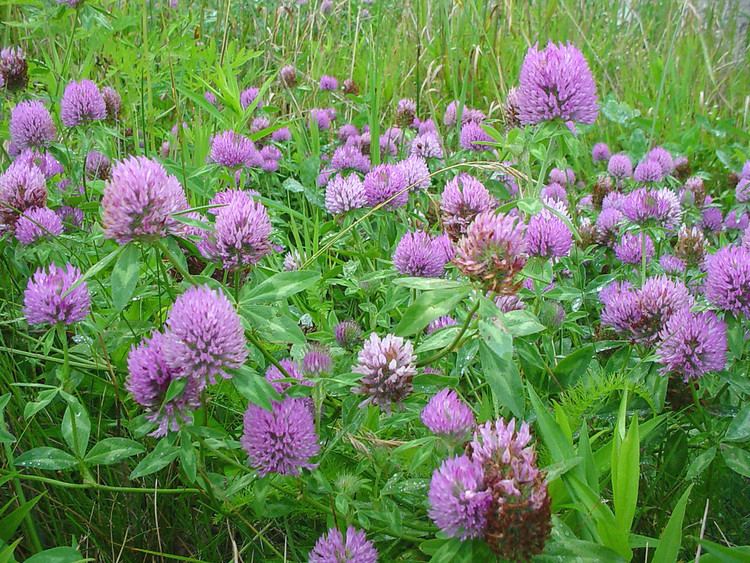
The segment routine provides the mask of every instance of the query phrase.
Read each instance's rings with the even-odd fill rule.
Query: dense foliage
[[[750,386],[746,343],[750,310],[750,139],[747,131],[747,59],[736,2],[717,2],[702,12],[677,2],[547,2],[338,0],[215,2],[33,0],[3,3],[0,60],[0,452],[0,563],[8,561],[467,561],[745,561],[750,553]]]

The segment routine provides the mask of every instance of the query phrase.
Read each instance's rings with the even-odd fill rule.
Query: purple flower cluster
[[[662,365],[662,373],[680,376],[686,381],[699,378],[709,372],[723,370],[726,364],[727,345],[726,324],[712,312],[694,313],[682,311],[673,316],[667,321],[661,334],[661,341],[657,348],[657,354]]]
[[[97,85],[89,80],[83,80],[79,82],[71,82],[66,86],[60,106],[60,119],[66,127],[75,127],[89,122],[103,120],[107,117],[107,107],[104,99]]]
[[[327,211],[334,215],[338,215],[343,214],[354,209],[365,207],[368,202],[363,183],[361,179],[355,174],[351,174],[345,177],[338,173],[326,186],[325,203]]]
[[[528,424],[522,423],[517,431],[514,418],[507,424],[502,420],[488,422],[477,429],[465,455],[448,459],[433,473],[428,496],[430,505],[429,516],[447,536],[462,539],[483,538],[497,554],[506,559],[528,560],[542,551],[551,530],[550,500],[543,472],[538,469],[535,449],[529,444],[531,438]]]
[[[393,256],[393,262],[397,271],[403,275],[421,277],[439,277],[443,275],[446,264],[453,258],[453,247],[446,234],[434,237],[423,231],[407,232],[401,239],[397,246]]]
[[[399,404],[413,391],[412,380],[416,374],[415,357],[411,342],[407,341],[400,337],[390,334],[381,339],[377,334],[371,333],[358,356],[358,362],[351,372],[362,375],[359,385],[354,392],[368,396],[360,405],[374,404],[389,413],[393,403]]]
[[[175,219],[174,214],[184,211],[189,207],[182,187],[176,178],[168,174],[161,164],[145,157],[131,157],[113,166],[111,180],[106,184],[102,200],[103,218],[105,236],[114,240],[123,245],[134,239],[153,239],[172,234],[178,234],[184,231],[183,224]]]
[[[528,50],[521,69],[518,91],[518,113],[521,124],[535,124],[556,119],[566,122],[594,123],[598,114],[598,102],[595,83],[587,63],[581,52],[571,44],[557,44],[550,42],[545,49],[541,50],[535,45]]]
[[[15,228],[15,235],[18,241],[25,245],[29,245],[43,238],[60,236],[63,232],[63,226],[61,218],[51,209],[44,207],[36,207],[25,210],[16,223]]]
[[[205,231],[198,245],[199,250],[207,259],[220,261],[224,269],[230,270],[255,265],[272,250],[270,239],[272,228],[270,219],[264,206],[244,192],[232,191],[230,196],[217,195],[211,203],[212,205],[225,204],[212,210],[216,217],[213,232]]]
[[[497,202],[481,182],[470,175],[463,173],[448,181],[445,185],[441,200],[441,206],[443,225],[446,231],[453,240],[457,240],[467,232],[468,227],[480,213],[492,210],[497,206]]]
[[[740,246],[733,246],[729,245],[719,249],[716,253],[707,257],[705,261],[706,274],[704,292],[707,299],[718,308],[736,315],[750,316],[750,249]]]
[[[409,196],[407,180],[402,170],[398,165],[392,164],[382,164],[375,167],[365,176],[364,183],[364,194],[368,205],[372,207],[388,202],[384,207],[392,209],[403,207],[407,204]]]
[[[615,257],[623,263],[628,264],[641,265],[645,250],[645,259],[647,262],[654,256],[655,248],[652,239],[648,234],[642,233],[632,234],[634,233],[625,233],[621,238],[614,246]]]
[[[379,554],[371,542],[367,540],[365,532],[348,526],[345,538],[338,529],[332,528],[325,534],[318,539],[308,558],[309,563],[376,563]]]
[[[646,188],[639,188],[627,195],[623,202],[621,210],[627,219],[634,223],[642,225],[652,223],[667,229],[674,229],[680,224],[682,217],[682,210],[679,198],[674,192],[668,189],[651,190]]]
[[[46,269],[38,268],[29,280],[24,293],[24,315],[28,323],[33,325],[62,323],[68,325],[82,321],[90,312],[90,297],[88,287],[85,281],[81,281],[82,274],[79,269],[69,264],[62,268],[52,264]]]
[[[471,408],[462,400],[458,396],[455,391],[446,388],[434,395],[421,412],[421,420],[429,430],[435,434],[443,436],[456,441],[460,441],[466,438],[476,425],[475,419]]]
[[[9,127],[12,145],[19,151],[28,148],[38,148],[47,146],[55,140],[56,130],[52,117],[46,107],[40,101],[24,101],[16,105],[11,112]]]
[[[212,161],[223,166],[234,169],[249,165],[257,159],[257,151],[252,141],[246,137],[233,131],[225,131],[218,134],[212,139],[211,144],[210,157]]]
[[[47,198],[46,182],[42,171],[36,166],[22,160],[13,162],[0,177],[0,224],[7,226],[13,226],[22,212],[30,208],[46,206]]]
[[[19,47],[7,47],[0,50],[0,88],[5,88],[12,91],[23,90],[28,83],[28,67],[25,52]]]
[[[363,331],[357,322],[352,320],[346,320],[337,324],[334,330],[334,335],[336,340],[339,345],[348,350],[352,349],[359,344],[362,338]]]

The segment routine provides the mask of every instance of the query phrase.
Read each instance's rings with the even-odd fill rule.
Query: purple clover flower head
[[[279,78],[281,83],[286,87],[292,87],[296,84],[297,80],[297,73],[295,67],[291,65],[286,65],[280,69],[279,74]]]
[[[662,227],[671,230],[679,226],[682,219],[682,209],[678,196],[667,188],[652,190],[645,188],[639,188],[627,195],[623,202],[621,210],[625,217],[635,224],[643,225],[653,222]]]
[[[364,174],[369,172],[371,168],[371,164],[369,156],[362,154],[358,147],[351,145],[346,145],[336,149],[334,152],[330,162],[330,167],[337,171],[350,170],[358,171]]]
[[[749,160],[744,163],[744,164],[742,169],[740,173],[740,177],[746,179],[750,179],[750,160]]]
[[[25,245],[29,245],[41,239],[49,237],[55,238],[63,233],[63,225],[61,219],[55,212],[48,208],[44,207],[36,207],[25,210],[16,223],[15,228],[15,235],[18,241]]]
[[[166,321],[170,336],[165,348],[165,356],[171,369],[179,370],[199,380],[202,388],[206,381],[214,384],[217,375],[227,379],[231,377],[227,370],[239,368],[247,358],[247,352],[244,332],[239,316],[225,295],[204,285],[191,287],[176,299]]]
[[[103,120],[107,117],[107,108],[103,97],[97,85],[89,80],[83,80],[79,82],[72,81],[66,86],[61,103],[60,114],[61,120],[66,127],[75,127],[89,122]]]
[[[501,312],[506,313],[513,311],[525,309],[525,305],[519,296],[515,294],[503,294],[495,297],[494,301],[496,305]]]
[[[614,250],[616,257],[624,264],[642,265],[642,254],[643,246],[645,246],[645,258],[647,262],[653,257],[655,250],[653,242],[650,236],[644,233],[625,233],[622,237],[619,242],[614,245]]]
[[[213,162],[229,168],[238,168],[247,165],[256,149],[253,142],[246,137],[233,131],[224,131],[213,137],[211,144],[210,158]]]
[[[432,397],[421,413],[421,420],[430,431],[438,435],[444,436],[457,442],[465,439],[475,427],[476,423],[473,413],[469,406],[458,396],[454,390],[445,388]]]
[[[681,259],[673,255],[665,254],[659,258],[659,263],[665,274],[672,275],[680,275],[684,273],[686,268],[685,262]]]
[[[485,283],[485,289],[501,294],[506,293],[514,293],[515,277],[525,265],[527,257],[527,248],[524,225],[516,216],[509,214],[496,214],[492,211],[485,211],[477,216],[468,229],[466,234],[458,243],[454,262],[467,277]]]
[[[283,263],[283,271],[296,271],[300,269],[304,261],[304,259],[298,250],[292,249],[291,251],[287,252],[284,258]]]
[[[417,127],[417,134],[420,135],[433,134],[438,137],[438,132],[437,127],[433,119],[429,119],[422,121],[415,118]]]
[[[485,484],[493,496],[492,508],[488,511],[485,538],[495,553],[505,559],[531,560],[533,556],[542,552],[551,528],[550,500],[544,474],[537,466],[535,449],[529,444],[531,437],[528,424],[524,422],[516,429],[515,418],[506,423],[501,419],[494,422],[488,422],[478,427],[474,434],[474,439],[468,448],[473,462],[482,464]]]
[[[217,193],[214,196],[209,202],[209,206],[212,206],[207,211],[211,214],[216,215],[236,201],[239,202],[245,202],[260,194],[252,190],[243,191],[243,190],[228,189]]]
[[[334,330],[334,335],[337,342],[340,346],[348,350],[351,350],[358,345],[362,338],[362,329],[356,321],[352,320],[346,320],[337,324]]]
[[[12,144],[19,152],[27,148],[39,148],[47,146],[55,140],[56,134],[56,128],[49,112],[41,101],[24,101],[16,105],[11,112],[9,130]]]
[[[487,489],[482,463],[464,455],[447,459],[433,473],[428,496],[430,506],[428,515],[446,535],[464,540],[483,536],[487,526],[487,517],[493,503],[492,492]]]
[[[595,83],[587,62],[581,52],[571,44],[555,44],[551,42],[541,52],[536,44],[528,50],[521,69],[518,91],[518,110],[520,122],[525,125],[535,124],[556,119],[589,124],[594,123],[598,114],[598,102]]]
[[[341,142],[345,143],[351,138],[355,138],[359,136],[359,131],[356,126],[350,123],[347,123],[340,127],[338,131],[338,137]]]
[[[485,132],[480,125],[472,121],[469,121],[462,126],[460,134],[460,146],[464,149],[474,151],[492,150],[492,145],[488,144],[494,142],[494,139]]]
[[[323,75],[320,79],[319,84],[319,89],[322,91],[336,91],[338,88],[338,81],[335,77],[327,75]]]
[[[50,153],[41,153],[33,149],[26,149],[15,158],[15,162],[25,162],[28,166],[37,166],[47,180],[48,180],[59,174],[63,173],[64,169],[61,163]]]
[[[609,147],[606,143],[601,142],[596,144],[595,144],[592,150],[592,159],[594,163],[604,162],[608,162],[610,160],[611,154]]]
[[[302,469],[312,469],[316,466],[310,460],[320,452],[312,411],[308,401],[303,398],[288,397],[279,402],[273,402],[271,412],[250,403],[244,417],[244,432],[241,438],[241,444],[248,455],[250,463],[262,478],[269,473],[277,473],[283,475],[299,475]]]
[[[24,89],[28,83],[28,67],[25,53],[21,47],[7,47],[0,50],[0,88],[6,88],[12,91],[16,91]]]
[[[310,110],[309,116],[310,118],[310,122],[316,124],[319,130],[328,130],[331,125],[331,118],[329,112],[325,109],[315,108]]]
[[[85,166],[86,174],[89,179],[109,180],[111,176],[112,165],[110,159],[105,155],[97,151],[90,151],[86,157]]]
[[[441,159],[444,155],[440,140],[436,133],[428,132],[430,133],[421,134],[417,136],[412,140],[410,148],[410,155],[420,157],[425,159],[430,158],[436,158]]]
[[[345,177],[340,174],[338,174],[326,184],[325,204],[327,211],[333,215],[340,215],[352,210],[367,206],[367,199],[363,182],[357,175],[353,173]]]
[[[601,315],[601,323],[629,336],[632,341],[645,344],[653,343],[669,319],[675,314],[682,311],[689,311],[694,302],[687,287],[681,282],[671,280],[664,276],[658,276],[647,279],[642,288],[636,289],[625,283],[615,282],[600,292],[600,299],[604,306]]]
[[[570,168],[563,170],[558,168],[554,168],[550,171],[549,178],[550,183],[556,183],[562,186],[573,186],[575,183],[575,175],[574,171]]]
[[[715,254],[707,256],[705,263],[706,274],[704,292],[708,301],[721,310],[727,311],[737,316],[741,315],[750,316],[750,250],[744,247],[730,245],[720,248]]]
[[[41,170],[36,165],[20,160],[12,163],[0,177],[0,225],[13,226],[18,219],[19,213],[34,207],[45,207],[47,199],[46,180]]]
[[[79,269],[69,264],[61,268],[51,263],[48,269],[38,268],[29,280],[24,293],[24,315],[28,323],[32,325],[53,324],[61,323],[68,325],[82,321],[90,313],[90,297],[88,287],[85,281],[78,283],[82,275]]]
[[[360,405],[374,404],[389,413],[393,404],[400,404],[413,390],[412,379],[417,372],[415,364],[416,358],[413,352],[412,343],[400,337],[390,334],[381,339],[377,334],[371,333],[358,356],[358,363],[351,372],[362,375],[359,385],[353,392],[368,396]]]
[[[255,265],[272,250],[270,239],[272,225],[265,206],[247,196],[231,197],[224,207],[216,208],[215,232],[205,232],[197,247],[207,259],[221,261],[223,268],[229,270]]]
[[[448,258],[445,251],[442,240],[438,240],[438,237],[432,237],[424,231],[407,232],[399,242],[393,255],[393,262],[396,269],[401,275],[420,277],[439,277],[443,275]]]
[[[670,318],[666,323],[661,335],[661,341],[657,348],[657,355],[662,366],[661,373],[665,375],[673,374],[682,377],[685,382],[694,379],[698,379],[709,372],[720,371],[725,368],[727,359],[727,331],[726,324],[718,318],[714,312],[693,313],[686,311],[681,311]]]
[[[568,199],[566,190],[564,186],[557,182],[553,182],[543,187],[540,191],[540,197],[544,200],[558,201],[567,204]]]
[[[397,105],[396,114],[396,123],[402,127],[409,127],[413,124],[416,117],[416,102],[412,99],[400,99]]]
[[[741,214],[734,210],[732,210],[727,213],[724,223],[724,227],[727,231],[733,229],[742,231],[746,230],[750,222],[750,216],[745,212]]]
[[[215,107],[219,108],[219,103],[218,99],[215,94],[211,91],[207,89],[204,93],[204,98],[207,102]]]
[[[366,539],[365,532],[348,526],[345,538],[338,529],[332,528],[324,535],[319,538],[308,558],[309,563],[376,563],[378,556],[377,551],[371,542]]]
[[[152,239],[162,237],[172,233],[181,233],[185,227],[172,216],[189,208],[182,186],[176,178],[168,174],[161,164],[145,157],[130,157],[113,166],[111,180],[106,184],[102,200],[103,218],[105,237],[113,239],[123,245],[134,239]]]
[[[478,214],[494,209],[498,203],[482,183],[469,174],[463,173],[450,180],[445,185],[441,200],[441,207],[443,223],[446,231],[453,240],[457,240],[467,232],[469,226]]]
[[[80,228],[83,223],[84,214],[81,209],[69,206],[62,206],[55,211],[55,212],[61,220],[66,231],[68,231],[72,228]]]
[[[272,140],[278,143],[282,143],[290,141],[292,137],[290,129],[288,127],[284,127],[274,131],[271,135]]]
[[[569,254],[573,241],[572,234],[566,223],[559,217],[546,208],[531,218],[526,229],[526,237],[529,255],[551,258],[559,258]]]
[[[330,354],[327,348],[321,345],[313,345],[308,350],[303,358],[302,363],[303,370],[306,374],[313,375],[321,375],[330,373],[333,366],[333,362]]]
[[[271,123],[269,118],[265,116],[261,115],[253,119],[250,126],[250,130],[251,134],[255,134],[269,127],[270,127]],[[262,138],[266,136],[265,134]]]
[[[117,121],[119,117],[122,103],[120,94],[113,88],[108,86],[103,88],[101,92],[105,105],[107,119],[111,121]]]
[[[624,153],[618,153],[611,156],[608,162],[608,172],[616,178],[623,179],[632,177],[633,173],[633,165],[629,156]]]
[[[166,360],[164,351],[170,336],[156,331],[151,338],[144,339],[138,346],[131,348],[128,358],[128,367],[129,375],[126,386],[136,402],[147,410],[147,419],[159,425],[151,436],[162,437],[170,431],[178,431],[183,424],[192,423],[192,411],[201,406],[200,393],[201,389],[198,380],[171,368]],[[182,377],[186,378],[185,387],[179,395],[165,402],[166,394],[171,382]]]
[[[665,148],[658,146],[650,150],[646,155],[645,160],[651,160],[658,163],[662,171],[663,176],[671,175],[675,169],[674,161],[672,156]]]
[[[620,210],[622,206],[605,205],[606,199],[602,206],[602,210],[596,220],[597,240],[602,244],[611,246],[618,235],[620,226],[625,218],[623,214]]]
[[[664,179],[664,173],[661,164],[655,160],[645,159],[640,161],[636,167],[633,176],[636,181],[640,183],[654,183],[659,182]]]
[[[256,87],[250,87],[241,92],[240,97],[240,102],[243,110],[247,110],[248,107],[259,97],[260,89]],[[256,109],[262,108],[263,104],[262,100],[258,100],[256,107]]]
[[[425,334],[429,335],[434,333],[440,330],[448,327],[457,325],[457,321],[453,317],[449,316],[441,316],[434,320],[429,323],[425,329]]]
[[[288,381],[282,381],[287,378],[274,364],[268,366],[265,375],[266,379],[278,393],[282,394],[288,389],[295,383]],[[291,378],[297,380],[300,384],[312,387],[313,383],[305,378],[299,365],[291,359],[286,358],[279,361],[279,364],[284,368]]]
[[[432,182],[429,169],[424,159],[417,156],[411,156],[397,163],[406,180],[406,184],[413,190],[425,190],[430,188]]]
[[[721,209],[717,207],[706,207],[702,210],[701,227],[705,230],[716,233],[720,232],[723,228],[724,220]]]
[[[448,104],[444,113],[443,120],[444,125],[449,126],[447,127],[454,126],[457,122],[457,112],[459,103],[456,99]]]
[[[735,191],[735,197],[737,202],[744,203],[750,201],[750,179],[741,178],[737,184]]]
[[[392,209],[403,207],[407,204],[409,196],[407,180],[399,166],[392,164],[382,164],[375,167],[366,175],[363,183],[365,198],[369,206],[373,207],[386,202],[385,208]]]

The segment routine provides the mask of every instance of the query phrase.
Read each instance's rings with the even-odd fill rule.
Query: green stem
[[[33,548],[35,552],[41,552],[43,548],[38,535],[34,522],[28,512],[24,517],[24,524],[31,541]],[[19,475],[15,474],[12,478],[14,488],[18,497],[18,501],[22,504],[26,504],[26,498],[19,479]],[[14,459],[12,450],[9,444],[5,443],[4,446],[9,467],[15,472]]]
[[[288,372],[273,356],[265,347],[253,332],[248,333],[248,338],[251,342],[261,353],[266,359],[280,371],[282,375],[286,378],[292,379],[292,376]]]
[[[457,348],[460,341],[468,329],[469,325],[480,305],[480,300],[477,299],[476,303],[468,313],[461,329],[452,342],[447,347],[427,358],[418,362],[416,366],[422,367],[435,362],[453,351]]]
[[[57,323],[56,328],[57,328],[58,338],[60,339],[63,351],[63,374],[61,380],[63,387],[68,381],[70,372],[69,349],[67,336],[64,324],[62,323]]]
[[[168,258],[177,271],[181,274],[184,279],[193,285],[197,285],[193,277],[189,272],[183,265],[172,253],[167,247],[162,240],[158,239],[154,241],[155,244]]]
[[[114,492],[141,494],[203,494],[202,490],[195,488],[152,489],[133,487],[124,487],[103,485],[96,483],[71,483],[36,475],[24,474],[16,472],[2,472],[1,475],[11,475],[15,478],[31,481],[36,481],[62,488],[86,490],[84,489],[89,489]]]

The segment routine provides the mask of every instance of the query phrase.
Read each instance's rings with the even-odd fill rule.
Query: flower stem
[[[61,382],[64,386],[68,381],[70,372],[69,351],[68,340],[64,324],[60,322],[56,325],[58,338],[61,342],[63,353],[63,372]]]
[[[417,363],[417,367],[423,367],[432,363],[452,352],[457,348],[460,341],[468,329],[469,325],[480,305],[480,300],[477,299],[476,303],[468,313],[460,331],[449,345],[442,350]]]
[[[271,364],[275,366],[281,373],[285,378],[289,379],[293,379],[286,369],[281,365],[265,347],[253,332],[248,333],[248,338],[251,342]]]

